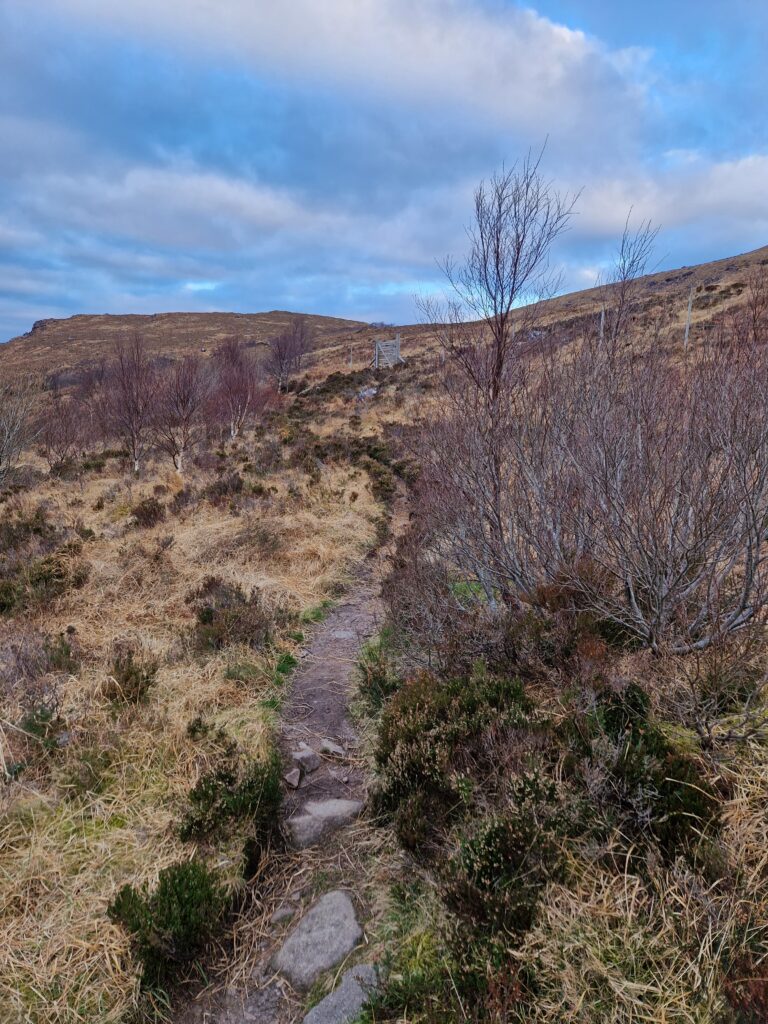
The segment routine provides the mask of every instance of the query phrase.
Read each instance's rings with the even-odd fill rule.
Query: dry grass
[[[52,635],[73,626],[83,666],[61,686],[61,714],[68,735],[65,745],[40,753],[20,776],[5,787],[0,828],[0,948],[0,1020],[44,1024],[123,1020],[139,1003],[138,977],[125,933],[107,919],[106,908],[122,883],[154,883],[163,867],[192,855],[195,847],[178,839],[177,824],[188,792],[214,752],[209,743],[191,738],[186,726],[198,716],[228,734],[248,756],[257,757],[266,750],[280,693],[274,666],[279,650],[295,650],[295,641],[279,632],[270,651],[226,650],[203,659],[188,640],[194,616],[185,598],[211,572],[244,589],[260,588],[268,607],[296,612],[320,603],[345,583],[365,549],[374,542],[378,509],[368,489],[339,467],[324,471],[320,484],[309,488],[299,474],[261,481],[277,490],[238,515],[199,502],[148,531],[130,527],[129,508],[162,484],[166,501],[180,483],[162,467],[154,467],[138,485],[114,473],[78,482],[47,481],[23,500],[32,504],[45,500],[53,521],[81,522],[97,535],[84,546],[92,570],[87,585],[14,624]],[[102,696],[115,646],[126,643],[159,666],[146,702],[121,708]],[[217,837],[203,850],[233,886],[239,885],[242,839]],[[17,740],[18,707],[6,706],[2,710],[2,757],[10,764]],[[249,663],[248,682],[239,681],[227,666]]]

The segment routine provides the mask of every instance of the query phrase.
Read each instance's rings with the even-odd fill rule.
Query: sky
[[[507,0],[60,0],[0,0],[0,341],[30,329],[34,320],[83,313],[286,309],[392,323],[416,321],[415,298],[443,288],[437,261],[464,253],[473,192],[480,180],[546,142],[543,169],[558,190],[581,191],[576,218],[552,254],[567,290],[589,287],[607,264],[631,208],[634,223],[647,218],[660,228],[654,260],[661,269],[706,261],[768,245],[768,2],[764,0],[541,0],[530,7]]]

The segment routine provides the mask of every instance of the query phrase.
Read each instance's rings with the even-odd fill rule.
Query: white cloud
[[[735,235],[742,233],[753,237],[762,230],[763,245],[768,242],[768,155],[754,154],[733,160],[713,161],[696,154],[687,154],[686,159],[677,161],[669,168],[633,176],[611,177],[592,182],[584,192],[580,206],[579,231],[613,237],[621,232],[629,207],[637,219],[650,219],[663,230],[700,225]]]
[[[294,0],[288,5],[266,0],[130,0],[111,4],[100,0],[38,0],[39,6],[119,32],[246,61],[260,74],[266,73],[301,82],[314,80],[419,106],[435,103],[464,113],[468,110],[488,121],[539,140],[549,133],[559,140],[577,138],[587,130],[594,136],[626,136],[642,113],[644,68],[649,54],[641,49],[610,50],[592,37],[550,21],[531,9],[463,0],[353,0]]]

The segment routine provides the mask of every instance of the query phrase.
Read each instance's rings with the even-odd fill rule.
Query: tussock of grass
[[[577,887],[552,884],[542,900],[538,923],[515,955],[521,964],[532,965],[534,997],[526,1008],[526,1020],[540,1022],[567,1021],[576,1024],[592,1024],[596,1021],[684,1024],[709,1024],[726,1010],[722,982],[732,949],[740,940],[740,908],[702,890],[683,870],[652,876],[649,882],[632,875],[611,875],[590,869]]]

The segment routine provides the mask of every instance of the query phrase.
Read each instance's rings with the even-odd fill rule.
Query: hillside
[[[115,340],[140,333],[151,350],[169,357],[191,349],[208,351],[224,338],[233,336],[259,344],[282,330],[297,314],[281,310],[248,314],[226,313],[165,313],[150,315],[109,315],[83,314],[64,319],[49,319],[36,322],[29,332],[0,345],[0,370],[9,373],[62,371],[96,360],[108,354]],[[695,338],[697,325],[711,321],[715,315],[740,303],[746,286],[746,277],[752,268],[768,265],[768,246],[748,253],[698,265],[656,272],[637,280],[637,309],[646,323],[662,317],[668,325],[684,323],[690,288],[695,290],[692,321]],[[368,363],[373,339],[391,334],[391,330],[341,318],[311,315],[307,317],[316,335],[318,360],[326,370],[351,364],[358,369]],[[542,304],[541,314],[545,323],[555,324],[597,314],[604,300],[604,289],[596,287],[559,296]],[[406,349],[427,340],[429,334],[421,324],[401,328]]]
[[[555,325],[548,374],[521,375],[504,429],[488,429],[487,405],[458,359],[443,378],[430,326],[401,327],[406,366],[369,369],[372,340],[393,330],[335,318],[310,317],[317,339],[308,385],[273,393],[234,430],[227,411],[239,392],[237,373],[210,380],[217,400],[197,405],[178,466],[159,401],[146,416],[140,462],[132,471],[132,421],[112,419],[98,389],[75,396],[36,389],[44,427],[0,481],[0,841],[5,856],[0,881],[0,1020],[48,1024],[227,1024],[319,1021],[352,988],[358,1010],[369,994],[354,979],[381,983],[358,1024],[560,1024],[564,1006],[572,1023],[737,1024],[768,1019],[768,884],[765,871],[768,738],[764,572],[768,562],[768,440],[763,397],[768,391],[767,315],[743,346],[695,344],[719,315],[748,302],[752,267],[768,268],[768,250],[648,276],[637,282],[624,348],[591,344],[605,292],[594,288],[544,303],[541,322]],[[211,354],[222,337],[263,343],[296,313],[73,317],[41,323],[0,349],[0,372],[63,372],[110,354],[115,339],[138,332],[154,355]],[[690,358],[677,359],[691,286],[695,301]],[[721,472],[724,451],[749,473]]]

